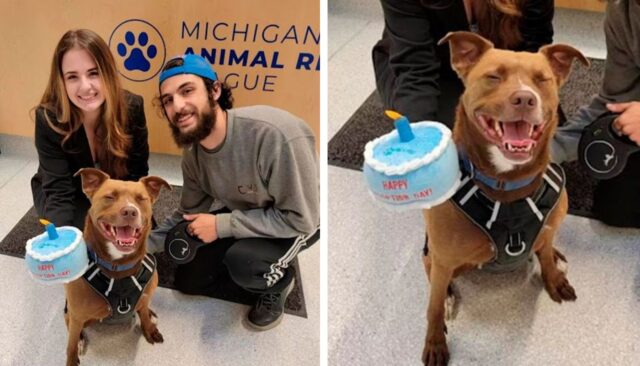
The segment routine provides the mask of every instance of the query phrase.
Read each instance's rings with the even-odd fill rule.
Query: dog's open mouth
[[[544,123],[532,123],[526,120],[508,121],[502,121],[485,114],[477,114],[476,117],[478,124],[483,131],[486,138],[497,146],[505,156],[507,158],[514,161],[522,161],[530,159],[534,149],[543,132]]]
[[[111,225],[105,222],[100,222],[100,227],[104,236],[114,244],[118,250],[125,252],[130,252],[136,249],[135,245],[140,237],[141,233],[141,228],[128,225],[121,226]]]

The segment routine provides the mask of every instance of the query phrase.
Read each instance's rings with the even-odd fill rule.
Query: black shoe
[[[256,303],[249,312],[247,318],[247,322],[250,327],[262,331],[272,329],[280,323],[284,314],[284,307],[286,299],[294,287],[294,280],[292,280],[290,284],[281,292],[277,293],[265,293],[260,295]]]

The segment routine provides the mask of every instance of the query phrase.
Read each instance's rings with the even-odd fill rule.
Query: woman
[[[39,168],[31,182],[34,204],[40,217],[46,218],[57,226],[71,225],[82,229],[90,203],[82,191],[80,178],[73,175],[81,168],[90,167],[100,168],[113,178],[128,180],[136,180],[148,174],[148,159],[149,153],[146,122],[143,107],[143,99],[122,89],[113,57],[106,43],[93,31],[82,29],[67,31],[59,42],[54,53],[49,81],[40,103],[36,108],[35,143],[39,159]]]
[[[456,105],[464,87],[450,65],[448,45],[437,46],[437,42],[450,31],[474,31],[493,42],[496,47],[535,52],[543,45],[551,43],[553,34],[552,20],[554,12],[554,0],[381,0],[385,21],[383,36],[373,49],[373,60],[378,90],[385,108],[395,110],[407,116],[411,121],[430,120],[440,121],[452,127]]]

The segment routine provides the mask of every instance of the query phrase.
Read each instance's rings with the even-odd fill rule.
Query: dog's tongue
[[[119,240],[127,240],[132,238],[134,234],[134,228],[130,226],[123,226],[121,227],[116,227],[116,238]]]
[[[530,140],[529,131],[530,127],[529,123],[522,121],[516,122],[508,122],[502,123],[503,131],[503,141],[513,143],[525,143]]]

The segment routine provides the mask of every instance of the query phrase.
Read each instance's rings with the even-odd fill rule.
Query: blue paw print
[[[140,70],[144,72],[148,71],[151,65],[148,59],[153,59],[157,54],[157,49],[155,45],[150,45],[146,50],[146,57],[141,48],[144,48],[147,44],[149,40],[148,36],[146,32],[141,32],[138,36],[137,42],[140,47],[135,47],[130,53],[124,63],[125,68],[130,71],[135,70]],[[125,35],[126,46],[124,43],[118,43],[117,48],[118,54],[124,58],[128,52],[128,47],[134,46],[136,40],[133,32],[129,31]]]

